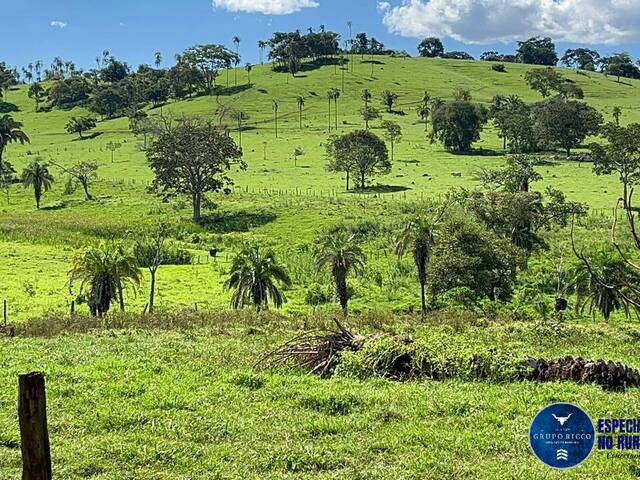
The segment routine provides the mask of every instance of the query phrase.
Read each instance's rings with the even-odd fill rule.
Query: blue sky
[[[465,50],[477,56],[486,50],[514,51],[516,40],[537,34],[549,34],[555,39],[560,53],[569,46],[584,44],[604,52],[627,50],[635,57],[640,56],[640,0],[391,0],[387,1],[365,0],[111,0],[107,1],[73,0],[0,0],[0,10],[3,18],[0,31],[0,61],[19,66],[41,59],[47,66],[55,55],[85,68],[93,66],[95,57],[105,50],[133,65],[152,63],[154,52],[160,51],[168,62],[179,52],[196,43],[222,43],[230,45],[233,35],[240,35],[242,60],[256,62],[258,57],[257,40],[268,38],[273,31],[323,25],[348,37],[347,21],[352,20],[354,33],[365,30],[391,48],[404,49],[415,55],[417,40],[426,35],[441,36],[448,50]]]

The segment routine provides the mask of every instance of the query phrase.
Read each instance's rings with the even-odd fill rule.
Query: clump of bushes
[[[501,73],[506,73],[506,68],[504,64],[493,64],[491,68],[492,68],[493,71]]]

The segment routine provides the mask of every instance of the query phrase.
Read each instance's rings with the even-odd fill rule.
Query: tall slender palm
[[[300,129],[304,128],[303,127],[303,114],[305,103],[305,98],[302,96],[298,96],[297,99],[297,103],[299,114],[299,121]]]
[[[364,112],[368,111],[369,107],[369,103],[372,99],[372,95],[368,89],[365,89],[363,92],[361,97],[364,103]],[[364,115],[365,123],[365,129],[368,130],[369,128],[369,119],[368,115]]]
[[[348,231],[346,228],[342,227],[326,233],[320,236],[318,240],[319,249],[316,256],[316,266],[319,271],[327,266],[330,270],[335,283],[336,290],[343,313],[347,315],[349,298],[348,289],[347,278],[350,272],[359,273],[364,270],[365,255],[359,243],[357,236]]]
[[[1,167],[4,150],[9,143],[15,142],[19,142],[22,144],[29,142],[29,138],[22,129],[23,125],[21,122],[15,120],[9,115],[6,114],[0,117],[0,167]]]
[[[332,122],[331,107],[334,97],[334,89],[330,89],[327,91],[328,107],[328,121],[329,131],[331,131],[332,127]]]
[[[234,45],[235,43],[236,49],[236,53],[237,57],[236,64],[236,68],[239,61],[239,57],[240,59],[239,52],[239,46],[241,42],[241,41],[240,37],[234,35],[233,40]],[[235,84],[237,87],[238,82],[237,81],[237,67],[235,70]]]
[[[333,95],[334,108],[335,122],[335,128],[337,131],[338,127],[338,99],[340,98],[341,94],[340,90],[334,88],[332,89]]]
[[[246,304],[251,304],[259,311],[264,308],[268,308],[270,302],[278,309],[286,302],[286,298],[279,288],[278,283],[287,287],[291,285],[291,280],[285,268],[278,264],[275,254],[271,249],[262,249],[257,245],[252,245],[244,248],[234,259],[232,263],[230,277],[226,283],[226,288],[234,290],[231,301],[231,305],[235,309],[243,308]]]
[[[408,223],[398,237],[396,244],[396,253],[401,259],[407,252],[411,252],[417,269],[418,278],[421,288],[421,297],[422,313],[426,314],[427,310],[426,293],[427,271],[428,265],[431,258],[431,253],[436,240],[437,224],[435,221],[422,217],[418,217]]]
[[[154,59],[155,66],[159,69],[162,63],[162,56],[161,52],[155,52]]]
[[[264,51],[267,45],[267,44],[265,41],[261,40],[257,42],[258,44],[259,49],[260,53],[260,63],[263,64],[264,62]]]
[[[278,138],[278,118],[279,104],[277,100],[273,100],[274,121],[275,125],[275,137]]]
[[[251,86],[251,74],[253,67],[254,66],[250,63],[246,63],[245,68],[245,69],[247,73],[247,85]]]
[[[140,282],[140,272],[137,260],[120,242],[102,242],[96,246],[92,246],[76,253],[73,259],[71,268],[68,274],[68,284],[71,289],[74,282],[80,282],[80,294],[85,297],[92,315],[101,317],[109,311],[111,304],[119,298],[121,309],[124,310],[123,291],[127,286],[136,287]]]
[[[36,159],[25,168],[22,174],[22,183],[25,188],[33,187],[37,210],[40,208],[40,202],[43,192],[49,191],[54,181],[54,178],[48,170],[47,165],[43,164],[37,159]]]

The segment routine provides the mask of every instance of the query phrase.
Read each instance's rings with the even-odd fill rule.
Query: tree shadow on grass
[[[232,96],[243,92],[252,88],[252,85],[246,84],[241,85],[231,86],[226,87],[224,86],[216,86],[214,90],[213,94],[217,96]]]
[[[93,133],[88,135],[84,135],[81,139],[80,137],[76,138],[73,140],[71,141],[84,141],[93,139],[98,137],[102,135],[104,133],[102,132],[95,132]]]
[[[451,153],[455,155],[462,156],[475,156],[492,157],[496,156],[503,157],[507,154],[504,152],[491,149],[480,148],[478,149],[473,149],[469,151],[464,152],[460,151],[453,151],[449,150],[448,153]]]
[[[247,232],[252,228],[260,227],[276,220],[277,216],[271,212],[261,211],[256,212],[240,211],[218,211],[203,216],[199,223],[204,228],[208,231],[215,233]]]
[[[365,64],[384,65],[385,65],[385,62],[378,60],[364,60],[360,63]]]
[[[411,189],[405,186],[393,185],[372,185],[374,186],[369,186],[364,189],[359,188],[349,191],[349,193],[356,194],[380,194],[397,193],[407,191]]]

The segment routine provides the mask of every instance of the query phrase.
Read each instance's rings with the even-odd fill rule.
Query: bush
[[[501,73],[506,73],[506,68],[504,64],[495,64],[491,66],[492,70]]]

